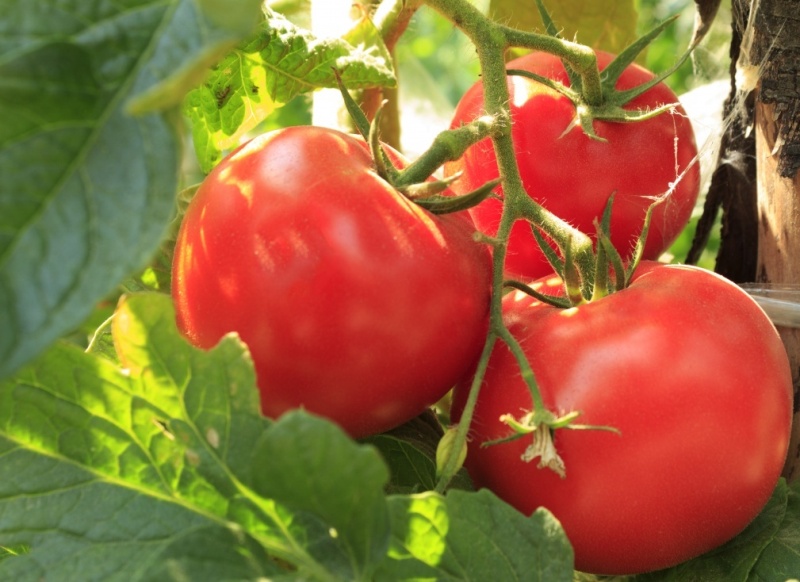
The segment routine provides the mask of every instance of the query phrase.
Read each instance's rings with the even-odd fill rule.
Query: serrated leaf
[[[355,45],[344,39],[322,39],[293,24],[281,15],[267,10],[267,16],[258,34],[227,55],[214,67],[205,83],[189,94],[185,108],[191,122],[196,151],[202,169],[207,172],[220,160],[224,151],[233,148],[245,134],[257,126],[269,113],[298,95],[319,88],[337,87],[334,69],[338,70],[346,87],[350,90],[376,86],[392,86],[396,83],[391,61],[377,34],[369,32],[371,23],[358,26],[352,34]]]
[[[551,15],[563,38],[577,41],[595,48],[617,53],[636,39],[637,13],[637,0],[561,0],[557,1],[545,0],[545,6]],[[516,0],[491,0],[489,14],[495,20],[522,30],[544,32],[544,26],[534,0],[521,3]]]
[[[453,490],[445,497],[432,493],[406,497],[389,497],[392,520],[393,541],[389,556],[380,573],[380,580],[435,580],[439,582],[502,580],[524,580],[528,582],[571,582],[573,574],[573,553],[561,526],[550,513],[542,508],[529,517],[524,516],[483,488],[475,493]]]
[[[151,107],[176,101],[186,84],[180,77],[205,59],[210,48],[203,43],[220,41],[212,26],[196,39],[197,26],[209,24],[186,19],[200,14],[193,0],[129,0],[122,2],[68,0],[54,4],[21,0],[0,0],[0,128],[0,330],[0,378],[6,377],[62,335],[81,324],[96,302],[109,294],[123,277],[143,266],[158,245],[173,212],[180,162],[181,141],[174,112],[130,117],[125,109],[133,95],[152,95]],[[197,5],[201,8],[213,3],[209,0]],[[240,10],[228,8],[230,15]]]
[[[0,383],[0,548],[30,548],[27,552],[0,560],[0,580],[64,582],[136,582],[140,580],[251,580],[283,573],[289,565],[307,579],[357,580],[385,550],[389,534],[382,489],[387,471],[372,448],[355,444],[331,423],[297,412],[273,424],[261,416],[252,364],[243,344],[231,335],[208,353],[192,348],[178,335],[169,296],[144,294],[125,298],[116,313],[112,331],[122,367],[65,343],[57,344],[13,378]],[[325,443],[324,456],[318,458],[320,440]]]
[[[164,412],[135,396],[133,381],[110,362],[93,357],[68,344],[57,344],[15,378],[0,385],[0,545],[29,547],[29,552],[0,561],[0,579],[21,582],[47,580],[55,582],[138,581],[138,574],[186,532],[220,524],[178,493],[184,456],[155,421]]]

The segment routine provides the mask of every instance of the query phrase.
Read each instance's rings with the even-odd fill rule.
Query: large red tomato
[[[507,80],[516,157],[524,186],[528,194],[552,212],[587,234],[595,235],[594,219],[600,217],[610,195],[616,192],[611,228],[611,240],[625,257],[642,228],[646,210],[656,197],[663,195],[681,174],[685,174],[667,200],[655,210],[643,258],[656,259],[672,243],[689,220],[699,189],[699,167],[691,162],[697,153],[692,127],[675,94],[661,82],[627,104],[626,109],[653,109],[665,104],[676,103],[674,111],[663,113],[649,120],[632,123],[594,121],[596,134],[608,141],[591,140],[575,122],[575,107],[567,98],[542,84],[519,76],[509,76]],[[505,269],[512,275],[532,280],[553,271],[538,247],[528,224],[521,222],[513,226]],[[456,193],[465,193],[499,176],[491,140],[485,139],[469,149],[460,161],[445,165],[445,173],[451,175],[460,170],[464,176],[452,186]],[[507,68],[527,70],[570,86],[561,60],[549,54],[535,52],[509,62]],[[468,90],[458,104],[451,124],[456,127],[483,115],[483,85],[479,82]],[[496,232],[502,209],[501,201],[489,199],[470,211],[479,229],[491,235]],[[652,79],[653,74],[634,63],[623,72],[617,84],[617,89],[624,90]],[[597,51],[598,64],[603,70],[614,55]]]
[[[209,349],[226,333],[237,331],[252,353],[265,414],[273,417],[298,406],[332,419],[356,437],[380,432],[406,421],[443,396],[469,369],[482,347],[487,324],[491,271],[489,250],[473,240],[474,225],[466,213],[436,217],[407,200],[376,174],[365,142],[334,130],[312,127],[295,127],[265,134],[239,148],[216,167],[199,188],[185,215],[177,241],[173,266],[173,293],[179,327],[194,345]]]
[[[555,413],[580,412],[577,423],[613,427],[620,432],[556,429],[553,442],[566,467],[565,478],[519,459],[531,441],[530,437],[482,448],[483,442],[508,436],[511,430],[498,419],[507,412],[518,418],[532,407],[530,395],[519,374],[517,363],[504,344],[493,351],[472,424],[467,467],[477,486],[488,488],[527,515],[540,506],[550,509],[561,522],[575,550],[576,569],[603,574],[631,574],[668,567],[712,549],[738,534],[764,507],[780,475],[788,446],[792,409],[792,386],[787,354],[773,326],[753,300],[733,284],[715,274],[692,267],[644,263],[629,288],[597,301],[564,310],[545,305],[518,291],[504,298],[504,321],[529,358],[546,406]],[[455,391],[455,418],[461,413],[469,386],[460,384]]]

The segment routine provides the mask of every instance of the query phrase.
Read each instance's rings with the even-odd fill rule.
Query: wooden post
[[[753,3],[755,14],[750,62],[761,69],[758,97],[755,109],[756,157],[759,222],[759,242],[757,278],[760,282],[800,285],[800,159],[800,41],[800,17],[794,0],[761,0]],[[778,328],[790,359],[794,385],[795,407],[793,433],[784,474],[789,479],[800,479],[800,329]]]

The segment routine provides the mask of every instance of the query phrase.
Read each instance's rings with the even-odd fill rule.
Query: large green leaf
[[[595,48],[617,53],[637,38],[636,32],[637,20],[637,0],[545,0],[544,4],[550,13],[564,38],[577,41]],[[535,0],[520,2],[516,0],[491,0],[489,11],[490,16],[498,21],[520,29],[544,33],[544,29]]]
[[[0,561],[0,580],[100,581],[253,579],[289,571],[276,565],[275,558],[312,580],[363,580],[383,557],[389,544],[388,513],[382,490],[389,475],[375,449],[354,443],[338,427],[298,411],[273,424],[261,416],[252,365],[242,343],[230,336],[208,354],[190,347],[177,333],[169,297],[152,294],[124,299],[114,320],[114,337],[122,367],[61,342],[0,387],[0,546],[26,550]]]
[[[246,33],[259,16],[257,1],[226,3],[216,0],[154,0],[33,2],[26,0],[0,0],[0,158],[0,378],[5,377],[83,320],[91,310],[127,274],[144,265],[158,245],[173,212],[181,153],[181,137],[176,130],[175,110],[132,117],[127,110],[149,111],[175,105],[210,60]]]
[[[191,365],[194,353],[180,348],[179,337],[160,344],[152,356],[176,358],[172,366],[184,374],[174,377],[153,366],[146,372],[120,369],[110,361],[85,354],[72,345],[58,343],[13,378],[0,384],[0,545],[26,550],[0,562],[0,579],[23,582],[39,580],[81,582],[104,581],[179,580],[189,550],[226,564],[230,577],[216,579],[251,579],[277,571],[262,548],[234,521],[224,519],[229,500],[194,467],[195,453],[169,431],[172,415],[186,416],[191,403],[203,397],[205,384],[226,376],[231,385],[252,383],[252,371],[241,363],[245,353],[241,345],[228,340],[205,359],[218,373],[204,381],[190,381],[187,372],[203,373]],[[237,407],[235,398],[219,397],[195,412],[199,416],[224,416]],[[161,578],[151,575],[167,566],[176,571],[173,578]],[[243,426],[249,424],[238,415],[234,418]],[[204,428],[198,423],[192,423],[198,431]]]

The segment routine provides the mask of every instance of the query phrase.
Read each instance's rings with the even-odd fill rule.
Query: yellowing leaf
[[[617,53],[636,39],[637,13],[635,0],[560,0],[556,2],[551,0],[545,4],[563,38],[577,41],[595,48]],[[489,13],[494,20],[522,30],[544,33],[544,28],[535,2],[531,0],[524,2],[517,0],[492,0]]]

